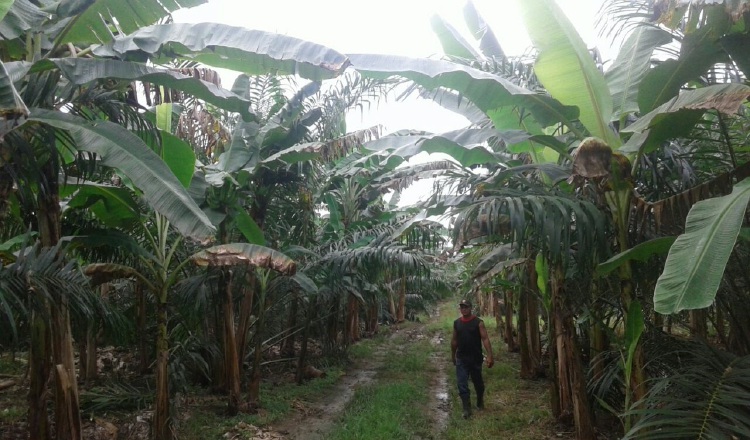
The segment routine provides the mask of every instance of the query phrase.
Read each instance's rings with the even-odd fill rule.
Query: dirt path
[[[377,351],[373,357],[360,361],[350,369],[346,373],[339,381],[334,388],[323,400],[316,402],[294,402],[293,405],[296,409],[295,413],[280,423],[269,427],[269,429],[281,435],[281,438],[289,440],[303,439],[316,440],[323,440],[354,395],[357,389],[372,383],[375,381],[378,369],[382,364],[384,357],[384,351]]]
[[[378,378],[378,370],[382,367],[388,348],[383,346],[376,349],[373,356],[359,361],[350,368],[326,397],[316,402],[293,402],[296,412],[283,421],[265,429],[263,438],[285,440],[323,440],[334,426],[354,395],[357,389],[375,382]],[[432,359],[437,371],[431,381],[429,393],[430,401],[425,411],[429,411],[434,429],[430,438],[437,439],[447,426],[450,409],[447,386],[446,357],[448,348],[443,338],[436,334],[430,341],[435,349]],[[416,341],[428,337],[425,323],[420,323],[415,326],[411,325],[406,329],[390,328],[390,339],[394,340],[402,332],[408,332],[405,341]]]

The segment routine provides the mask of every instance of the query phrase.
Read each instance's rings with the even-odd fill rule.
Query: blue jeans
[[[460,398],[470,398],[470,393],[468,381],[470,377],[474,386],[475,392],[479,395],[483,395],[485,388],[482,375],[482,360],[474,361],[457,358],[456,361],[456,370],[458,391]]]

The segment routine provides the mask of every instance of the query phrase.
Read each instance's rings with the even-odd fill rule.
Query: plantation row
[[[452,292],[470,295],[485,314],[497,316],[509,351],[519,351],[522,378],[551,377],[550,408],[555,419],[574,427],[577,439],[594,439],[597,417],[616,415],[625,438],[750,438],[747,399],[750,346],[747,211],[750,189],[747,140],[750,54],[745,3],[683,4],[610,0],[602,11],[603,26],[623,41],[617,59],[606,63],[590,52],[554,0],[517,1],[535,48],[532,57],[508,57],[471,2],[464,10],[471,41],[438,16],[431,23],[445,51],[443,59],[413,59],[383,55],[351,55],[286,36],[216,24],[172,24],[169,13],[204,0],[59,2],[42,7],[26,0],[0,4],[0,103],[4,120],[0,132],[0,350],[26,366],[6,384],[28,388],[27,409],[8,424],[22,423],[30,439],[82,439],[82,412],[111,408],[114,402],[152,408],[151,437],[174,439],[178,399],[197,385],[220,392],[228,415],[263,410],[262,383],[268,362],[292,364],[299,384],[321,365],[346,358],[348,346],[387,323],[399,323]],[[430,98],[471,121],[466,128],[444,133],[347,131],[345,115],[394,93]],[[105,345],[131,354],[117,364],[130,385],[103,392],[94,387]],[[399,203],[401,192],[418,179],[434,179],[433,194],[415,207]],[[227,90],[213,68],[242,72]],[[422,152],[437,153],[430,162],[415,164],[408,160]]]

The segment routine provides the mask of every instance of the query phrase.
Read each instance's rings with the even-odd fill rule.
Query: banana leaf
[[[467,1],[463,9],[464,17],[467,26],[472,34],[478,41],[481,52],[487,57],[501,60],[505,60],[506,56],[499,43],[492,29],[487,24],[481,16],[471,1]]]
[[[661,255],[667,253],[672,245],[675,241],[676,237],[668,236],[670,237],[660,237],[640,243],[612,257],[606,261],[597,265],[596,270],[597,275],[601,276],[605,276],[621,266],[628,261],[635,260],[645,262],[655,255]]]
[[[449,56],[469,60],[477,60],[481,58],[480,54],[471,46],[452,25],[444,20],[439,16],[436,15],[431,18],[431,28],[438,38],[445,54]]]
[[[648,113],[659,106],[677,96],[682,86],[691,81],[696,80],[707,72],[713,65],[728,58],[716,41],[716,37],[708,27],[685,37],[682,44],[682,49],[679,58],[665,61],[655,68],[651,69],[639,85],[638,98],[638,105],[642,114]]]
[[[655,48],[669,43],[672,39],[671,35],[666,31],[657,27],[643,25],[637,27],[630,35],[620,50],[616,59],[612,66],[605,75],[613,99],[614,111],[613,120],[618,119],[624,115],[638,111],[638,86],[649,71],[651,64],[651,57]]]
[[[666,140],[687,135],[695,125],[706,110],[713,109],[728,114],[733,114],[739,111],[743,103],[750,95],[750,86],[735,83],[713,85],[683,92],[637,120],[631,125],[622,129],[622,133],[630,132],[641,136],[634,136],[621,148],[621,152],[630,153],[641,149],[647,153],[655,150]]]
[[[124,57],[142,60],[149,59],[157,63],[178,59],[188,59],[210,66],[229,69],[250,74],[294,74],[310,80],[321,80],[335,77],[342,73],[350,63],[345,56],[327,47],[295,38],[273,33],[213,23],[204,23],[192,24],[176,23],[150,26],[138,30],[127,36],[118,38],[104,46],[100,46],[93,51],[96,55],[106,57]]]
[[[523,16],[525,24],[534,45],[539,51],[534,70],[536,75],[552,97],[564,104],[577,106],[580,112],[579,119],[592,135],[601,138],[613,149],[617,148],[622,144],[619,138],[609,125],[613,109],[612,98],[603,74],[596,65],[585,44],[569,20],[554,0],[517,0],[518,4]]]
[[[502,108],[516,106],[526,109],[544,127],[562,123],[571,126],[573,120],[578,119],[578,110],[574,107],[564,105],[550,96],[525,89],[500,76],[462,65],[447,61],[428,59],[419,59],[399,56],[366,54],[348,54],[353,68],[365,76],[378,79],[399,76],[410,80],[431,91],[442,87],[453,90],[472,102],[480,109],[487,114]]]
[[[0,61],[0,114],[2,118],[0,121],[0,139],[11,130],[25,121],[29,113],[28,109],[15,88],[12,77],[9,73],[4,64]]]
[[[673,314],[684,310],[705,308],[713,302],[724,272],[728,260],[739,234],[750,199],[750,177],[735,185],[731,194],[698,202],[691,209],[687,217],[685,233],[679,236],[671,248],[662,273],[657,282],[654,293],[654,310],[663,314]]]
[[[187,191],[160,157],[155,153],[137,136],[121,126],[107,121],[89,121],[64,112],[41,109],[33,109],[29,120],[44,123],[68,131],[78,150],[96,153],[100,158],[103,165],[118,169],[134,182],[143,193],[146,200],[152,208],[163,215],[184,235],[200,241],[208,241],[212,239],[215,231],[209,219],[190,197]]]
[[[169,16],[171,12],[182,8],[193,7],[207,2],[207,0],[101,0],[64,0],[53,4],[55,14],[61,18],[74,17],[70,23],[58,37],[58,41],[65,43],[69,42],[74,43],[91,44],[104,43],[112,40],[110,27],[116,23],[117,28],[127,34],[135,31],[145,26],[151,25]]]

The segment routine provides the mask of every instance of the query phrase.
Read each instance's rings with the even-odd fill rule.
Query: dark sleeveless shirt
[[[464,323],[460,317],[454,321],[454,330],[456,331],[458,346],[456,356],[459,359],[467,361],[482,362],[483,358],[482,352],[481,337],[479,329],[479,324],[483,321],[476,316],[471,320]]]

